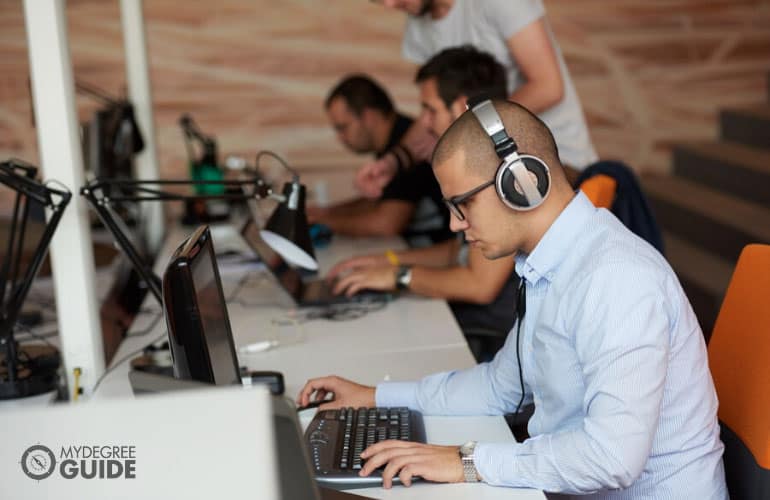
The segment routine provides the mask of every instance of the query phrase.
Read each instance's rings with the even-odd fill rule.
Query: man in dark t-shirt
[[[425,245],[445,240],[452,236],[448,226],[449,214],[443,203],[439,186],[428,163],[398,173],[385,188],[381,197],[376,200],[358,199],[329,207],[308,209],[309,222],[325,224],[335,233],[357,236],[382,236],[403,235],[411,245]],[[340,141],[351,150],[359,154],[373,153],[379,158],[398,144],[414,120],[396,111],[386,92],[368,76],[354,75],[344,78],[330,93],[325,104],[328,117]]]
[[[427,247],[354,257],[339,263],[328,273],[330,277],[340,277],[334,290],[338,293],[352,294],[361,289],[389,290],[406,288],[415,293],[447,300],[477,359],[489,359],[502,344],[514,322],[516,311],[515,296],[519,278],[514,273],[514,259],[487,260],[479,248],[462,245],[456,238]],[[465,111],[468,100],[480,94],[494,98],[506,98],[505,70],[493,57],[470,46],[462,46],[444,50],[436,55],[418,70],[415,80],[419,89],[422,107],[420,123],[437,138],[447,130],[453,121]],[[389,150],[401,163],[403,154],[397,145]],[[474,200],[468,199],[463,205],[471,204]]]

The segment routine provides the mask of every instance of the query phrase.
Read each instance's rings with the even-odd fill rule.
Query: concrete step
[[[666,249],[666,257],[679,278],[680,282],[688,297],[698,319],[706,339],[709,339],[735,265],[734,262],[713,254],[700,247],[696,246],[668,231],[664,231],[663,235]]]
[[[642,178],[642,186],[653,207],[658,223],[666,230],[691,243],[704,248],[730,261],[736,261],[743,247],[750,243],[770,243],[770,208],[732,196],[676,176],[647,176]]]
[[[770,149],[764,150],[733,142],[712,142],[687,143],[675,146],[673,152],[673,170],[674,174],[708,186],[726,194],[732,194],[746,200],[770,207]]]
[[[760,104],[749,107],[721,110],[720,115],[720,125],[721,137],[725,140],[741,143],[752,147],[770,150],[770,104]]]

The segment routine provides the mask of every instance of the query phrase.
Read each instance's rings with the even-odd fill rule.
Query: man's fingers
[[[326,390],[322,388],[317,390],[315,396],[314,401],[322,401],[326,399],[327,395],[330,393]]]
[[[351,297],[363,289],[363,285],[361,281],[357,281],[350,285],[346,291],[345,294],[347,297]]]
[[[355,277],[355,273],[351,273],[339,279],[333,289],[333,295],[339,295],[345,293],[348,288],[354,281]]]
[[[390,488],[392,484],[392,479],[402,471],[408,468],[408,464],[415,458],[407,454],[403,454],[403,450],[399,450],[400,453],[389,460],[382,474],[383,482],[383,487]]]
[[[315,391],[321,390],[334,392],[335,377],[323,377],[319,378],[308,380],[300,392],[297,402],[298,402],[299,406],[307,406],[310,402],[310,397]]]
[[[384,440],[386,441],[381,441],[366,448],[361,454],[361,458],[366,458],[386,450],[393,448],[406,448],[413,447],[415,443],[410,441],[392,440]]]
[[[387,463],[395,457],[404,454],[414,453],[413,447],[414,443],[396,440],[387,440],[368,447],[365,451],[361,453],[361,457],[367,459],[361,471],[361,475],[366,476],[379,467]]]

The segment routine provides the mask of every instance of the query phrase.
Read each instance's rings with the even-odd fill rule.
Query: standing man
[[[299,404],[306,405],[317,391],[334,393],[334,400],[320,407],[408,406],[427,414],[450,415],[499,414],[519,409],[524,401],[536,401],[535,412],[528,424],[531,438],[519,443],[468,442],[462,446],[439,446],[400,441],[383,441],[367,448],[361,455],[366,461],[360,473],[365,476],[384,464],[383,486],[389,488],[395,475],[407,486],[414,476],[437,482],[483,481],[493,485],[538,488],[561,498],[604,499],[674,498],[727,499],[715,395],[703,335],[690,305],[672,269],[654,248],[632,233],[608,212],[596,209],[581,192],[575,195],[563,172],[552,135],[537,117],[512,102],[484,102],[460,117],[441,138],[433,158],[433,167],[452,214],[451,229],[465,232],[468,240],[490,260],[516,255],[516,268],[522,279],[520,314],[515,331],[493,361],[464,370],[436,374],[412,383],[380,383],[375,389],[332,376],[310,380],[299,394]],[[540,182],[546,167],[529,160],[525,164],[536,180],[521,170],[523,153],[541,159],[550,173],[550,185]],[[503,170],[508,183],[494,184],[501,158],[513,168]]]
[[[516,312],[515,295],[518,278],[515,273],[513,259],[487,260],[477,248],[468,248],[456,238],[430,247],[356,257],[341,262],[330,271],[329,278],[341,277],[334,288],[337,293],[353,294],[364,289],[388,290],[407,289],[414,293],[447,300],[477,360],[489,359],[502,345],[513,324]],[[502,99],[506,96],[505,69],[489,54],[479,51],[470,45],[442,50],[418,70],[415,80],[419,88],[422,110],[418,120],[437,140],[467,108],[468,98],[479,94]]]
[[[441,200],[440,189],[428,163],[420,163],[408,171],[400,172],[390,180],[376,200],[360,199],[326,208],[308,208],[308,218],[311,223],[323,223],[337,233],[356,236],[390,236],[402,234],[411,244],[421,246],[452,237],[448,227],[448,214]],[[388,95],[376,82],[364,75],[353,75],[345,78],[333,88],[326,100],[325,105],[329,120],[336,132],[338,139],[350,150],[360,154],[375,154],[378,158],[398,143],[412,123],[412,119],[396,111]]]
[[[575,179],[578,172],[598,159],[590,138],[580,102],[565,62],[545,16],[545,9],[541,0],[382,0],[385,6],[405,11],[408,15],[402,48],[405,59],[421,64],[443,49],[464,44],[472,44],[480,50],[490,53],[507,69],[508,99],[520,104],[539,116],[551,130],[555,138],[562,163],[569,167],[568,172],[571,181]],[[356,181],[362,191],[371,195],[377,193],[383,184],[395,171],[395,161],[389,154],[379,161],[365,164],[357,175]],[[422,158],[420,153],[430,149],[425,147],[425,136],[418,133],[420,129],[412,128],[403,141],[406,146],[414,151],[414,158]]]

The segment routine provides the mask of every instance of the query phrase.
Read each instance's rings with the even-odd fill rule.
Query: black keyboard
[[[404,407],[378,408],[345,408],[337,410],[325,410],[319,411],[305,432],[305,439],[309,448],[313,467],[317,481],[338,487],[362,487],[381,483],[381,470],[375,471],[367,477],[357,476],[364,463],[359,454],[369,446],[377,442],[391,439],[421,442],[426,442],[422,414]],[[393,482],[399,482],[397,476]]]

